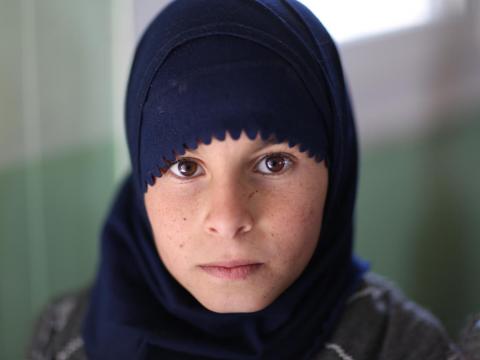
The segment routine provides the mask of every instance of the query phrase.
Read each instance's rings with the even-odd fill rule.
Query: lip
[[[231,261],[227,261],[217,262],[200,265],[198,266],[208,274],[217,278],[231,280],[243,280],[247,278],[257,272],[263,264],[258,262],[241,260],[235,260]]]

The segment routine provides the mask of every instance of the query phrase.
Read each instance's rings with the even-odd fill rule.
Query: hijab
[[[116,197],[102,231],[100,261],[83,327],[83,337],[88,358],[97,359],[307,359],[316,354],[331,334],[348,298],[355,289],[368,266],[353,255],[353,214],[357,183],[357,143],[353,115],[338,53],[332,39],[319,21],[305,6],[294,0],[176,0],[156,16],[144,34],[134,56],[126,97],[126,128],[132,171],[123,183]],[[271,138],[299,148],[317,161],[326,161],[329,169],[329,184],[319,241],[312,258],[300,277],[271,304],[262,310],[250,313],[215,313],[206,309],[171,276],[158,256],[143,199],[147,188],[177,156],[197,147],[199,143],[209,144],[214,137],[222,141],[228,133],[237,140],[243,130],[253,140],[259,133],[264,140]]]

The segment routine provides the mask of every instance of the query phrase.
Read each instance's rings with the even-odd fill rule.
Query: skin
[[[194,151],[188,151],[148,188],[144,200],[159,256],[172,276],[207,309],[217,313],[250,312],[262,310],[270,304],[298,278],[310,260],[318,241],[328,184],[328,171],[323,161],[319,163],[286,144],[275,144],[263,141],[258,137],[252,141],[243,133],[237,141],[228,136],[223,142],[215,139],[208,145],[202,144]],[[236,271],[235,279],[213,276],[205,265],[222,263],[235,260],[257,265],[241,267],[246,272]]]

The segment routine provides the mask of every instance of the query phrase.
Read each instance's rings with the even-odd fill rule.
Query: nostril
[[[217,226],[213,225],[207,226],[206,229],[209,234],[216,235],[222,235],[222,237],[234,238],[248,232],[252,229],[252,224],[245,224],[238,226],[233,226],[226,224],[219,223]]]
[[[245,193],[231,188],[224,188],[223,191],[216,191],[210,200],[203,219],[203,227],[205,232],[214,236],[219,236],[223,238],[233,238],[250,231],[254,223],[251,211],[251,205],[247,205],[246,200],[249,193]],[[253,191],[251,197],[258,191]],[[241,200],[239,194],[243,194]]]
[[[247,232],[251,230],[252,226],[249,224],[250,225],[245,225],[241,226],[238,232],[241,233]]]

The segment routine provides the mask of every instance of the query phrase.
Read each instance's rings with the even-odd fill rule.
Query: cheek
[[[154,190],[152,193],[145,196],[145,205],[152,230],[157,250],[163,262],[167,265],[179,261],[185,262],[188,248],[191,243],[187,240],[191,237],[194,230],[194,219],[192,214],[195,214],[196,201],[184,201],[180,198],[165,191],[163,191],[160,199],[156,194]]]
[[[301,183],[295,186],[296,191],[284,192],[280,201],[278,197],[269,201],[271,210],[267,213],[265,226],[269,229],[269,236],[272,240],[270,243],[278,259],[285,263],[301,263],[309,260],[316,246],[320,232],[323,213],[324,197],[323,192],[318,190],[318,186],[309,186],[310,184]]]

